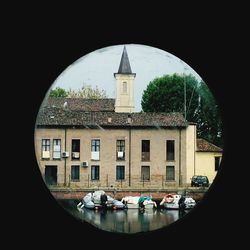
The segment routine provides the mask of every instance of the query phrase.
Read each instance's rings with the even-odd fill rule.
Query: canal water
[[[84,208],[82,209],[77,209],[77,203],[80,201],[72,200],[59,200],[58,202],[73,216],[98,228],[105,231],[131,234],[141,232],[146,232],[151,231],[165,227],[176,221],[185,215],[188,211],[183,212],[181,213],[177,210],[167,210],[163,208],[151,209],[147,209],[143,212],[140,212],[139,209],[110,210],[92,210]]]

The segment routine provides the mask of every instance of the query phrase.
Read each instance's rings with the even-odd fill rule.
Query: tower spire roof
[[[126,48],[126,46],[124,46],[124,47],[120,63],[118,71],[118,74],[133,74],[131,69],[129,60]]]

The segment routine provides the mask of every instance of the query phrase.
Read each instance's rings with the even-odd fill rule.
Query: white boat
[[[115,200],[113,202],[113,209],[124,209],[125,207],[125,206],[121,201]]]
[[[77,208],[79,209],[83,209],[84,207],[90,209],[94,209],[95,207],[95,205],[92,199],[92,193],[89,193],[83,197],[82,201],[77,204]]]
[[[139,202],[140,196],[126,196],[122,198],[121,202],[124,203],[126,208],[131,209],[138,209],[139,207]],[[157,207],[156,201],[155,203],[151,198],[151,197],[146,196],[144,201],[143,204],[145,207],[145,209],[152,209]]]
[[[98,190],[94,192],[92,196],[92,200],[94,203],[95,207],[100,207],[101,205],[101,195],[104,195],[105,193],[106,192],[102,190]],[[112,207],[114,200],[111,196],[107,195],[107,201],[106,203],[107,207],[110,207],[108,208]]]
[[[78,209],[88,208],[89,209],[97,209],[101,207],[102,207],[101,202],[101,195],[103,195],[106,193],[102,190],[98,190],[93,193],[89,193],[83,197],[82,202],[78,203],[77,206]],[[107,208],[120,209],[122,209],[126,206],[120,201],[116,200],[110,196],[108,194],[106,204]]]
[[[160,205],[162,205],[167,209],[179,209],[179,204],[180,198],[183,196],[176,194],[168,194],[166,195],[165,195],[160,203]],[[196,205],[196,201],[193,198],[189,197],[184,197],[184,207],[182,208],[187,209],[191,209]]]

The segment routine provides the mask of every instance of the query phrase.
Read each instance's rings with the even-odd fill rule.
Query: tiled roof
[[[95,128],[100,126],[103,127],[129,127],[127,126],[136,127],[152,127],[156,128],[165,127],[186,127],[188,124],[181,113],[131,113],[101,112],[88,112],[72,110],[65,108],[48,107],[44,107],[40,109],[37,119],[37,126],[47,127],[68,126],[91,127]],[[131,118],[131,124],[128,123],[128,116],[132,117]]]
[[[220,147],[213,145],[215,144],[210,143],[204,139],[197,139],[197,151],[200,152],[222,152],[222,150]]]
[[[71,110],[90,111],[107,111],[111,112],[115,110],[114,106],[115,104],[115,99],[93,99],[75,98],[71,98],[53,97],[49,97],[46,101],[44,105],[44,106],[62,108],[65,106],[65,108],[67,108]]]

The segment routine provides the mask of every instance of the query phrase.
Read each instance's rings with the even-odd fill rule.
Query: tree
[[[199,137],[207,139],[209,141],[214,143],[215,145],[222,146],[222,123],[218,106],[211,92],[205,82],[201,81],[198,90],[200,96],[200,100],[196,122],[197,122],[197,129],[198,135]]]
[[[64,89],[60,87],[56,87],[56,88],[51,90],[49,94],[49,97],[60,97],[77,98],[94,99],[98,99],[107,98],[106,91],[102,89],[99,89],[97,85],[94,89],[91,85],[83,85],[80,89],[74,90],[71,89],[67,90]]]
[[[141,104],[144,112],[180,112],[184,114],[185,109],[184,100],[184,88],[186,84],[186,117],[188,121],[193,121],[197,114],[196,109],[198,108],[199,100],[199,96],[196,89],[198,85],[196,78],[191,75],[187,75],[183,76],[175,74],[171,75],[164,75],[163,77],[157,78],[150,82],[147,87],[143,94]]]
[[[84,85],[80,88],[82,89],[74,90],[70,89],[67,93],[68,97],[73,98],[79,98],[94,99],[98,99],[107,98],[106,91],[101,89],[102,90],[100,90],[97,85],[95,88],[93,88],[89,85],[84,86]]]
[[[59,87],[55,87],[57,88],[51,90],[49,94],[49,97],[67,97],[68,94],[67,93],[65,89]]]
[[[186,117],[187,121],[193,122],[197,123],[197,132],[198,136],[207,140],[219,146],[222,146],[221,129],[221,121],[219,114],[218,107],[212,94],[209,90],[206,84],[202,81],[198,82],[194,76],[190,75],[182,75],[175,74],[171,75],[165,75],[162,77],[156,78],[149,83],[146,89],[143,93],[141,104],[144,112],[181,112],[185,117],[185,105],[186,107]],[[185,88],[186,90],[186,106],[185,101]]]

